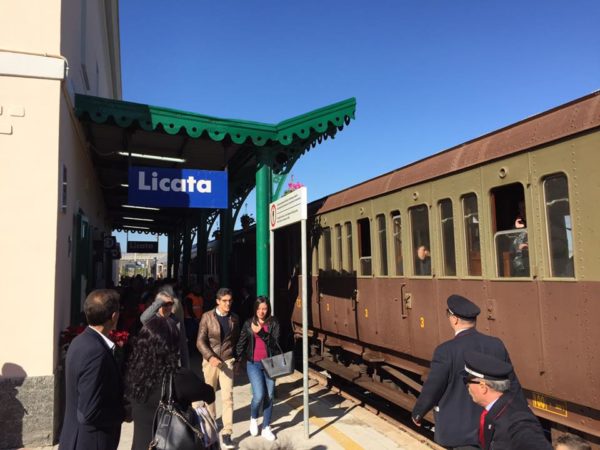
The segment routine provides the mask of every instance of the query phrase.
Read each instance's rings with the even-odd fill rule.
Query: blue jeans
[[[260,411],[261,402],[263,405],[263,428],[270,425],[273,403],[275,380],[269,378],[265,372],[261,363],[248,361],[247,364],[247,372],[252,388],[251,413],[251,418],[257,419]]]

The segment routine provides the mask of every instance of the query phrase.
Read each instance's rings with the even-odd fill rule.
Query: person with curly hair
[[[154,415],[160,399],[163,380],[165,376],[174,375],[174,393],[179,405],[185,410],[195,401],[214,402],[215,396],[213,388],[205,383],[194,373],[190,369],[179,367],[179,333],[176,323],[168,318],[156,315],[148,320],[142,328],[133,343],[133,347],[126,366],[125,383],[125,394],[131,403],[134,428],[132,450],[146,450],[153,437],[152,430]]]
[[[246,360],[247,373],[252,388],[251,415],[249,432],[253,436],[258,436],[258,419],[261,403],[263,407],[263,418],[261,436],[269,441],[274,441],[276,437],[270,427],[270,423],[272,414],[275,383],[274,379],[269,378],[262,365],[261,360],[280,352],[279,348],[280,328],[278,320],[272,315],[269,300],[263,296],[258,296],[254,303],[253,316],[247,320],[242,327],[240,337],[236,349],[237,358]]]

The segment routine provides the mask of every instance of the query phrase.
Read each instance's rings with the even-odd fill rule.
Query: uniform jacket
[[[203,314],[199,327],[197,339],[197,347],[204,359],[208,361],[213,355],[224,361],[235,357],[235,349],[240,333],[240,325],[238,316],[233,313],[229,314],[230,333],[221,342],[221,328],[218,320],[216,316],[216,308]]]
[[[236,349],[236,354],[238,359],[244,358],[249,361],[253,361],[254,353],[254,345],[255,343],[254,334],[251,328],[252,318],[247,320],[246,320],[242,328],[239,340]],[[279,345],[280,331],[280,326],[278,320],[272,315],[268,323],[268,333],[261,328],[258,334],[259,337],[265,342],[269,356],[280,353]]]
[[[545,437],[538,419],[533,415],[526,401],[522,395],[508,392],[502,395],[493,405],[485,418],[484,427],[484,450],[551,450],[552,446]]]
[[[111,350],[101,336],[89,327],[70,344],[66,359],[66,407],[64,421],[58,450],[115,450],[119,444],[121,425],[124,417],[123,394],[123,387],[119,368]]]
[[[479,427],[479,420],[482,408],[473,402],[463,381],[462,373],[464,369],[464,351],[473,350],[494,356],[505,361],[510,362],[507,350],[500,339],[480,333],[474,327],[461,332],[452,339],[441,344],[434,351],[429,374],[413,410],[412,416],[420,419],[434,407],[438,406],[439,410],[436,415],[435,440],[440,445],[450,447],[466,446],[470,445],[475,446],[479,445],[478,433]],[[513,374],[511,385],[511,390],[520,391],[520,386]]]

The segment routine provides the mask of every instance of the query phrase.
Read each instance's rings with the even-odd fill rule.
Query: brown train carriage
[[[477,329],[504,340],[533,409],[554,430],[575,430],[597,443],[600,436],[600,326],[596,323],[600,317],[600,209],[597,204],[600,193],[600,95],[595,93],[569,103],[312,203],[310,247],[312,258],[309,317],[313,347],[312,362],[349,379],[407,409],[412,408],[435,347],[453,336],[445,315],[445,299],[452,293],[462,293],[482,307]],[[298,259],[297,229],[293,227],[277,235],[277,249],[283,249],[276,262],[278,295],[292,295],[294,329],[300,332],[301,306],[298,284],[289,278]],[[417,259],[421,245],[430,250],[430,261]],[[515,229],[516,217],[523,217],[525,228]]]

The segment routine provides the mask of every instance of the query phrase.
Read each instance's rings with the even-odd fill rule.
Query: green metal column
[[[270,165],[270,157],[267,149],[259,148],[257,152],[256,191],[256,269],[256,282],[257,296],[263,295],[268,297],[269,293],[269,204],[271,200],[271,181],[272,171]]]
[[[219,244],[219,252],[220,266],[219,283],[221,287],[229,287],[230,280],[230,276],[229,272],[230,268],[230,258],[233,229],[231,217],[231,208],[226,209],[222,209],[220,213],[220,222],[221,240]]]

